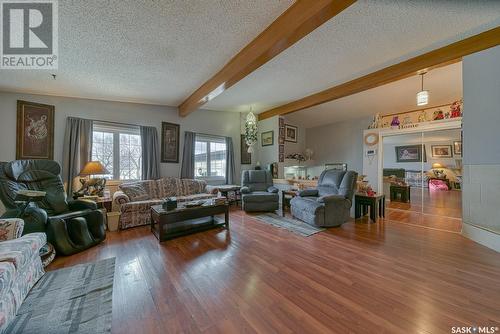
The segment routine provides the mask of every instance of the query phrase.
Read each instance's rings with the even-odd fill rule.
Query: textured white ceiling
[[[54,82],[47,71],[24,71],[0,70],[0,90],[170,105],[176,106],[217,71],[292,4],[291,0],[108,0],[59,0],[59,33],[60,67]],[[258,112],[305,96],[443,45],[500,25],[500,1],[473,0],[419,1],[358,0],[359,1],[203,107],[215,110],[247,111],[250,104]]]
[[[233,56],[270,24],[292,4],[292,0],[105,0],[59,0],[59,71],[40,71],[0,70],[0,90],[28,92],[55,95],[161,104],[176,106],[222,67]],[[49,76],[53,72],[57,74],[56,82]]]
[[[291,120],[294,124],[300,124],[307,128],[318,126],[331,123],[372,116],[378,113],[382,115],[413,110],[420,108],[416,104],[416,93],[421,89],[421,78],[417,75],[356,94],[306,109],[287,115],[287,119]],[[460,62],[430,71],[424,77],[424,88],[429,91],[429,107],[450,103],[462,97],[462,63]]]
[[[419,0],[415,1],[360,0],[272,60],[209,103],[203,108],[219,110],[247,111],[250,105],[258,112],[298,99],[423,53],[500,25],[500,1]]]

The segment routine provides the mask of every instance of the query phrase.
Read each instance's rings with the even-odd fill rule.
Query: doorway
[[[461,128],[388,135],[382,137],[383,143],[383,191],[386,197],[386,219],[393,221],[436,229],[459,233],[462,225],[462,171]]]

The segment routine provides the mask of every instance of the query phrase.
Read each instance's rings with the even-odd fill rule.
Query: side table
[[[227,199],[230,204],[235,203],[238,205],[238,201],[240,200],[241,196],[240,191],[241,187],[237,185],[222,185],[217,187],[222,196],[226,197]],[[235,193],[234,194],[234,200],[229,199],[229,193],[231,192]]]
[[[106,209],[107,212],[111,212],[112,210],[112,199],[109,197],[100,197],[95,200],[95,201],[99,208],[103,208]]]
[[[410,195],[410,191],[411,189],[410,185],[397,185],[394,184],[390,185],[390,200],[393,201],[398,201],[398,198],[400,195],[401,199],[400,201],[405,203],[411,201]]]
[[[368,208],[370,211],[370,219],[376,223],[377,217],[385,217],[385,195],[381,195],[369,196],[362,194],[355,194],[355,219],[359,218],[366,215],[368,212]]]
[[[285,216],[285,210],[287,207],[290,208],[290,200],[298,195],[298,191],[294,190],[282,190],[282,215]]]

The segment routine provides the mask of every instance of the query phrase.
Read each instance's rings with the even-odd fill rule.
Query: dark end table
[[[410,193],[411,189],[411,185],[398,185],[392,184],[394,185],[390,185],[390,199],[391,201],[400,201],[405,203],[411,201]],[[401,199],[399,200],[399,196]]]
[[[369,208],[370,214],[370,219],[375,223],[378,217],[385,217],[385,195],[381,195],[369,196],[362,194],[355,194],[355,220],[367,214]]]
[[[285,216],[285,211],[288,206],[289,210],[291,208],[290,203],[291,199],[297,196],[299,192],[295,190],[282,190],[282,215]]]
[[[174,238],[178,236],[199,232],[221,226],[229,230],[229,205],[226,200],[224,203],[191,207],[180,206],[172,210],[168,210],[163,209],[162,205],[151,206],[151,231],[157,237],[160,242]],[[214,215],[224,214],[224,221]]]
[[[235,185],[222,185],[217,187],[222,196],[226,197],[230,204],[235,203],[238,205],[238,202],[241,198],[241,194],[240,192],[241,186]],[[235,193],[234,194],[234,200],[229,199],[229,193],[231,192]]]

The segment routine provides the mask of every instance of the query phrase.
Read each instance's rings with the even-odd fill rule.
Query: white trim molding
[[[484,228],[467,223],[463,223],[462,230],[462,235],[482,245],[492,249],[496,251],[496,252],[500,252],[500,235]]]

